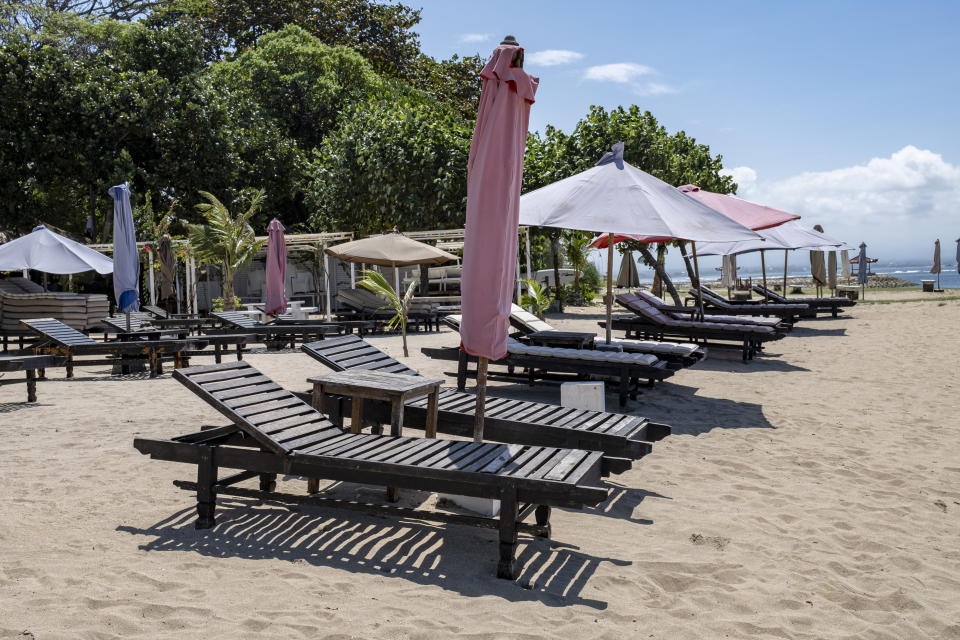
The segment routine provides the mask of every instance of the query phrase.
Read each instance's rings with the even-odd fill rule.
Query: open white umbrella
[[[611,340],[613,245],[617,240],[616,234],[628,235],[645,242],[656,242],[680,239],[692,241],[695,260],[697,241],[743,241],[758,238],[755,232],[670,185],[626,162],[623,157],[624,143],[618,142],[590,169],[523,195],[520,199],[520,225],[557,227],[607,234],[608,264],[606,342]]]
[[[0,271],[13,271],[31,269],[52,274],[72,274],[93,270],[101,274],[113,273],[113,260],[106,256],[90,248],[51,231],[40,224],[29,234],[0,245]]]

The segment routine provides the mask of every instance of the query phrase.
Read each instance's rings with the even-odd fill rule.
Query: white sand
[[[0,637],[71,638],[438,638],[828,638],[960,638],[960,407],[958,392],[960,302],[857,306],[851,319],[807,321],[753,364],[716,357],[644,393],[633,407],[637,413],[675,426],[675,432],[628,473],[611,478],[612,498],[595,511],[555,511],[553,541],[522,539],[518,554],[522,575],[516,582],[495,579],[496,532],[225,498],[219,504],[217,528],[195,532],[193,496],[170,485],[173,479],[192,479],[194,467],[152,461],[132,449],[133,436],[170,437],[226,421],[168,376],[158,380],[119,380],[104,374],[104,367],[81,367],[74,381],[58,378],[40,385],[40,404],[25,406],[23,386],[0,387],[0,485]],[[260,353],[248,360],[292,389],[306,389],[304,379],[325,369],[299,353]],[[455,370],[452,363],[427,360],[419,354],[420,346],[457,343],[448,332],[413,336],[410,363],[431,375]],[[497,392],[556,402],[559,388],[495,382]],[[598,309],[578,320],[558,320],[559,327],[595,327]],[[375,338],[377,345],[399,356],[398,338]],[[407,492],[406,503],[425,497]],[[302,492],[300,481],[284,483]]]

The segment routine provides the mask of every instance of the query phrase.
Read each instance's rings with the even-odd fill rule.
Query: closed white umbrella
[[[51,231],[42,225],[38,225],[31,233],[6,243],[0,246],[0,271],[12,271],[30,269],[52,274],[72,274],[93,270],[101,274],[107,274],[113,272],[113,261],[108,257],[90,248]]]

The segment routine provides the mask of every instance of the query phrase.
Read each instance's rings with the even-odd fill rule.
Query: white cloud
[[[560,50],[551,49],[530,53],[525,56],[526,61],[532,64],[542,66],[555,66],[569,64],[580,60],[585,56],[581,53],[568,50]]]
[[[650,82],[648,83],[638,84],[633,91],[638,95],[647,96],[653,96],[674,94],[678,92],[678,89],[670,85],[663,83]]]
[[[492,35],[487,33],[466,33],[460,35],[459,40],[464,43],[479,43],[489,41],[492,37]]]
[[[585,75],[586,79],[598,81],[605,81],[621,83],[629,83],[642,76],[655,74],[655,70],[650,67],[635,63],[623,62],[625,63],[614,63],[589,67],[586,71]]]
[[[934,238],[953,239],[960,224],[960,167],[945,161],[940,154],[909,145],[887,157],[871,159],[863,164],[821,172],[806,172],[780,180],[763,181],[751,167],[737,167],[723,171],[739,184],[738,196],[802,215],[804,225],[823,224],[828,233],[856,245],[862,240],[888,257],[921,257],[931,252]]]

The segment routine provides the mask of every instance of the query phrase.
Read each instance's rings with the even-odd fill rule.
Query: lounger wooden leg
[[[319,492],[319,478],[312,477],[308,478],[307,489],[308,494],[313,494]]]
[[[215,363],[220,364],[222,361],[222,345],[218,343],[214,345]]]
[[[237,361],[242,361],[243,359],[243,347],[242,343],[238,342],[236,346],[236,351]]]
[[[36,385],[36,371],[32,369],[26,369],[27,402],[37,402]]]
[[[215,485],[217,481],[217,468],[215,458],[216,448],[207,446],[199,446],[197,493],[197,506],[198,518],[195,524],[195,529],[205,529],[212,528],[215,523],[215,510],[216,492]]]
[[[276,488],[276,474],[267,473],[259,474],[259,486],[261,491],[266,492],[273,492]]]
[[[439,391],[436,387],[428,396],[426,428],[426,438],[437,438],[438,416],[438,395]]]
[[[66,364],[66,378],[73,378],[74,376],[73,356],[68,354]]]
[[[547,505],[538,505],[535,511],[535,521],[537,525],[543,528],[541,532],[536,535],[539,537],[550,538],[552,534],[551,526],[549,521],[551,513],[551,507]]]
[[[515,580],[515,554],[517,543],[517,529],[518,503],[516,490],[513,486],[502,489],[501,496],[501,507],[499,519],[499,556],[497,568],[497,578]]]

